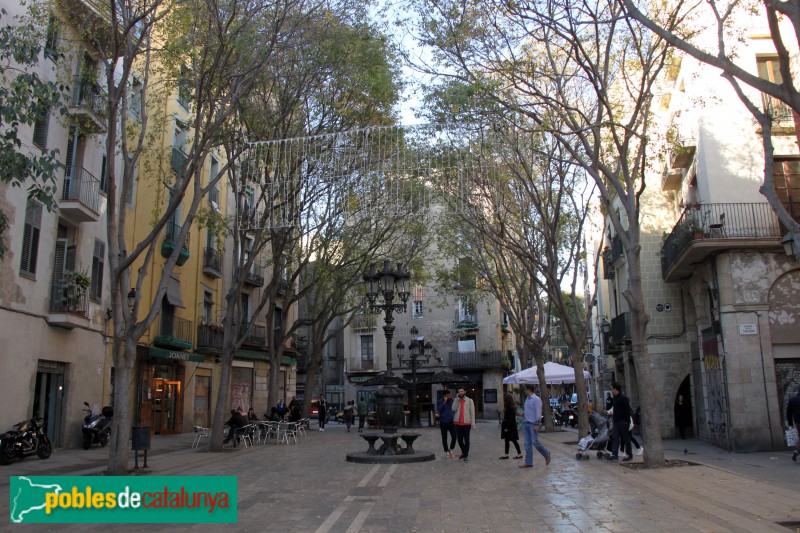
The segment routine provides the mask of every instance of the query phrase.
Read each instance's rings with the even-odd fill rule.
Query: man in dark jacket
[[[632,412],[629,400],[621,391],[621,385],[616,382],[612,384],[612,391],[613,401],[612,410],[613,428],[611,442],[611,455],[607,458],[610,460],[617,460],[620,447],[620,438],[625,448],[626,455],[622,461],[628,461],[632,460],[632,452],[629,428]]]
[[[229,442],[233,439],[236,430],[248,425],[248,421],[246,417],[235,409],[231,411],[231,417],[226,423],[229,427],[228,435],[224,441],[225,444]]]
[[[446,390],[442,398],[437,401],[436,409],[439,416],[439,421],[443,448],[448,458],[452,458],[454,449],[456,444],[456,438],[454,420],[454,413],[452,407],[452,396],[450,391]],[[447,442],[447,435],[451,437],[449,449]]]
[[[795,396],[790,399],[787,406],[786,417],[786,422],[789,427],[794,426],[800,435],[800,391]],[[800,456],[800,439],[799,437],[792,456],[792,460],[796,462],[799,454]]]

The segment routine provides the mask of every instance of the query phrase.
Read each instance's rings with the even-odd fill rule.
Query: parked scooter
[[[97,406],[91,409],[87,402],[84,402],[86,413],[82,429],[84,441],[83,442],[83,449],[88,450],[93,444],[98,443],[102,446],[105,447],[110,437],[113,415],[113,408],[110,406],[103,407],[101,412],[97,412]]]
[[[16,424],[13,429],[0,435],[0,464],[7,465],[18,459],[22,459],[28,456],[36,454],[42,459],[46,459],[52,454],[52,445],[44,431],[41,418],[33,418]]]

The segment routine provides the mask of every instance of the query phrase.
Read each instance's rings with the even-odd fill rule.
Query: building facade
[[[642,269],[650,323],[646,334],[652,357],[664,437],[676,436],[673,405],[680,394],[692,404],[692,432],[720,448],[741,452],[783,449],[783,419],[787,399],[800,387],[800,333],[794,325],[800,266],[794,258],[786,255],[781,241],[785,232],[759,190],[764,178],[764,157],[761,134],[756,122],[718,71],[683,56],[671,71],[659,110],[670,132],[665,164],[658,166],[659,175],[650,176],[642,211]],[[604,239],[599,316],[610,318],[610,329],[604,343],[614,377],[624,383],[637,406],[636,369],[630,355],[627,304],[620,294],[626,285],[623,249],[611,230]],[[749,96],[774,112],[775,185],[782,202],[795,217],[800,216],[797,201],[800,160],[794,126],[789,110],[750,90]],[[749,71],[764,77],[775,76],[776,56],[764,16],[741,21],[744,39],[739,56]]]

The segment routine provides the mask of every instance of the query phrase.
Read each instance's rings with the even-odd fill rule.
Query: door
[[[152,387],[153,407],[153,431],[157,434],[176,434],[182,432],[182,405],[181,382],[162,379],[154,379]]]
[[[66,364],[57,362],[39,360],[38,364],[34,394],[33,409],[33,416],[42,418],[46,433],[50,439],[54,448],[63,446],[62,440],[63,432],[63,415],[64,381]]]

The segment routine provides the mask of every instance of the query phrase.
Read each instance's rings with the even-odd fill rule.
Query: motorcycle
[[[341,424],[345,423],[344,411],[340,410],[333,406],[328,408],[328,420],[337,422]]]
[[[113,410],[112,406],[105,406],[99,414],[97,411],[97,407],[91,408],[87,402],[84,402],[86,413],[82,429],[84,439],[83,442],[83,449],[88,450],[93,444],[98,443],[104,448],[109,441],[112,424]]]
[[[42,418],[35,417],[17,424],[12,429],[0,435],[0,464],[7,465],[18,459],[23,459],[28,456],[36,454],[41,459],[46,459],[52,454],[52,445],[44,430],[42,423]]]

